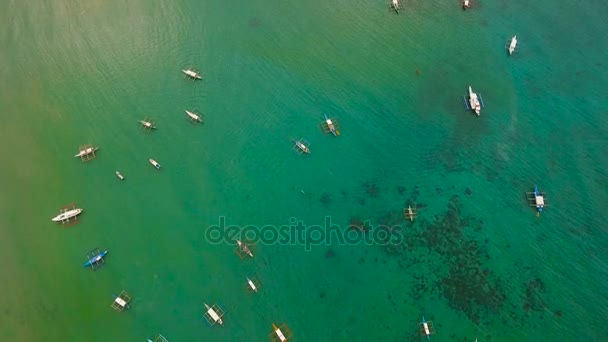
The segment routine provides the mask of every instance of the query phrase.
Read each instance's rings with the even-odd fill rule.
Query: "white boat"
[[[204,305],[207,310],[207,313],[213,320],[221,325],[223,325],[224,324],[222,318],[216,313],[214,309],[209,306],[205,303]]]
[[[73,157],[82,157],[90,154],[95,152],[100,148],[98,147],[90,147],[83,150],[82,150],[77,154]]]
[[[154,166],[156,169],[160,169],[161,167],[161,166],[158,162],[151,158],[149,160],[150,164]]]
[[[514,52],[517,46],[517,40],[516,36],[513,36],[511,40],[510,44],[508,48],[509,54],[510,55]]]
[[[253,291],[257,293],[258,290],[256,285],[255,284],[251,279],[247,278],[247,282],[249,286]]]
[[[469,0],[465,0],[463,1],[462,2],[463,6],[463,10],[466,10],[469,6]]]
[[[398,15],[400,7],[399,0],[391,0],[390,6]]]
[[[121,180],[124,180],[124,176],[118,171],[115,172],[115,173],[117,177]]]
[[[198,80],[202,79],[202,76],[197,72],[191,69],[186,69],[188,70],[182,70],[183,73],[189,77],[193,78],[194,79],[198,79]]]
[[[310,150],[305,144],[300,141],[296,141],[295,143],[298,149],[305,153],[310,154]]]
[[[156,129],[156,127],[152,122],[144,120],[139,120],[139,123],[146,128],[151,129]]]
[[[202,122],[200,115],[198,115],[194,113],[187,110],[185,111],[189,118],[193,121],[198,122]]]
[[[247,245],[243,243],[239,240],[236,240],[239,248],[245,253],[251,257],[253,257],[253,255],[251,251]]]
[[[77,208],[76,208],[64,212],[60,214],[53,218],[52,217],[52,221],[57,222],[62,222],[69,219],[77,216],[82,213],[83,209]]]
[[[477,94],[473,92],[471,86],[469,86],[469,101],[470,107],[478,116],[480,115],[481,105],[479,100]]]

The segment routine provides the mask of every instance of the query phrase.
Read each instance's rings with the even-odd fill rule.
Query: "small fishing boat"
[[[420,324],[420,329],[421,335],[426,336],[429,341],[431,340],[431,335],[435,333],[435,331],[433,325],[431,321],[426,321],[423,315],[422,317],[422,321]]]
[[[473,92],[471,86],[469,86],[469,101],[470,107],[478,116],[480,115],[481,105],[478,97],[476,93]]]
[[[193,79],[197,80],[201,80],[202,78],[202,76],[197,72],[191,69],[182,70],[182,72],[187,76]]]
[[[390,4],[390,8],[394,10],[397,14],[399,14],[400,6],[399,0],[391,0]]]
[[[534,195],[535,199],[536,207],[539,213],[543,213],[542,212],[544,208],[544,197],[539,190],[538,186],[536,184],[534,190]]]
[[[74,217],[75,217],[82,213],[83,209],[79,208],[73,208],[75,209],[68,210],[60,214],[53,218],[52,217],[52,221],[57,222],[62,222]]]
[[[211,318],[212,322],[217,323],[223,326],[224,323],[222,317],[221,318],[221,313],[219,314],[211,307],[205,303],[204,305],[207,310],[206,314]]]
[[[241,251],[242,251],[251,257],[253,257],[252,251],[251,251],[247,245],[239,240],[236,240],[237,244]]]
[[[301,141],[295,141],[295,146],[302,152],[308,154],[310,154],[310,150],[308,146]]]
[[[469,0],[464,0],[462,1],[463,9],[464,10],[466,10],[469,6]]]
[[[197,114],[187,110],[185,111],[189,118],[194,122],[202,122],[201,116]]]
[[[149,160],[150,164],[154,166],[156,169],[160,169],[161,167],[161,166],[158,162],[151,158]]]
[[[327,128],[334,136],[338,136],[340,134],[338,130],[336,128],[331,119],[328,118],[327,115],[324,114],[325,121],[327,126]]]
[[[86,156],[95,152],[100,148],[98,147],[88,147],[88,148],[80,150],[80,152],[73,157],[82,157]]]
[[[144,120],[139,120],[139,122],[144,128],[151,129],[155,129],[157,128],[152,121]]]
[[[258,289],[255,283],[251,279],[247,277],[247,281],[248,285],[251,289],[253,291],[257,293]]]
[[[510,55],[516,50],[517,44],[517,40],[516,36],[513,36],[510,43],[508,48],[509,54]]]
[[[83,267],[88,267],[92,266],[100,261],[107,255],[108,251],[106,250],[92,257],[84,263]]]
[[[124,180],[125,179],[123,175],[118,171],[115,172],[115,173],[117,177],[121,180]]]

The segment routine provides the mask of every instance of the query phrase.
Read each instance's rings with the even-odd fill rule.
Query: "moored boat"
[[[307,154],[310,154],[310,150],[305,144],[300,141],[296,141],[295,143],[298,149]]]
[[[182,70],[182,71],[185,75],[194,79],[198,80],[202,79],[202,76],[197,72],[191,69],[185,69],[187,70]]]
[[[98,147],[89,147],[87,148],[82,150],[77,154],[73,157],[81,157],[86,156],[95,152],[100,148]]]
[[[107,255],[108,251],[106,250],[105,250],[94,256],[88,260],[82,265],[85,267],[89,267],[95,264],[100,261]]]
[[[118,171],[115,172],[115,173],[117,177],[121,180],[124,180],[125,179],[123,175]]]
[[[509,45],[508,51],[510,56],[516,49],[517,45],[517,40],[516,36],[513,36]]]
[[[327,115],[324,114],[325,121],[327,126],[327,129],[335,136],[337,136],[340,135],[331,119],[328,118]]]
[[[160,169],[161,167],[161,166],[158,162],[151,158],[149,160],[150,164],[154,166],[156,169]]]
[[[185,110],[186,113],[191,120],[197,122],[202,122],[201,116],[197,114],[189,111],[187,110]]]
[[[469,101],[470,107],[478,116],[480,115],[481,105],[478,97],[476,93],[473,92],[471,86],[469,86]]]
[[[52,218],[52,221],[57,222],[61,222],[77,216],[82,213],[83,209],[79,208],[73,208],[75,209],[68,210]]]

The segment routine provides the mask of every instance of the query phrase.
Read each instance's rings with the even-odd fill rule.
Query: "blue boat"
[[[94,265],[103,260],[103,258],[107,255],[108,251],[106,250],[97,254],[92,257],[86,262],[85,262],[83,266],[86,267],[90,267]]]

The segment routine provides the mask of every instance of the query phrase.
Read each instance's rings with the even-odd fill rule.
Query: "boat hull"
[[[103,259],[103,258],[107,255],[108,251],[104,251],[90,259],[82,265],[85,267],[89,267]]]
[[[77,208],[79,209],[74,209],[61,214],[53,218],[52,219],[53,222],[61,222],[77,216],[82,213],[83,209]]]

